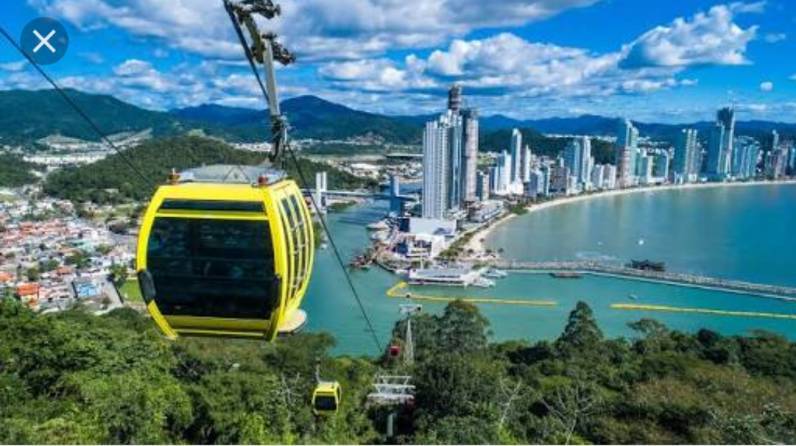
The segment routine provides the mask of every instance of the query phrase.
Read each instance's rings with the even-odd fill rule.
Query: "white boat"
[[[493,286],[494,282],[481,276],[479,271],[466,268],[431,268],[427,269],[413,269],[409,270],[407,277],[409,285],[427,285],[458,286],[466,287],[471,285],[478,286]]]
[[[495,281],[492,280],[484,277],[478,277],[472,284],[473,286],[482,287],[486,288],[495,286],[496,285]]]
[[[509,274],[505,271],[493,268],[486,270],[483,274],[483,276],[492,279],[506,278],[505,277]]]

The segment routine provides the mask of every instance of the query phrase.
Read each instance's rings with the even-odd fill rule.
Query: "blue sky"
[[[778,0],[721,3],[716,1],[562,0],[282,0],[283,17],[262,25],[275,29],[289,48],[298,55],[298,63],[277,73],[283,97],[312,94],[359,109],[392,114],[420,114],[443,109],[445,91],[453,81],[463,84],[467,101],[485,114],[501,113],[518,118],[538,118],[589,113],[660,122],[683,122],[711,119],[715,109],[732,101],[738,107],[740,119],[769,119],[796,123],[796,1]],[[106,93],[147,108],[162,109],[210,103],[260,108],[263,104],[219,0],[15,0],[3,2],[0,24],[16,37],[29,20],[43,15],[62,21],[71,35],[69,53],[59,62],[45,68],[63,85],[91,92]],[[5,41],[0,46],[0,89],[46,87]]]

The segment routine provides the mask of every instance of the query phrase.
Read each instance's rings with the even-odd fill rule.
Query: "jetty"
[[[506,299],[489,297],[475,296],[441,295],[433,295],[425,294],[409,291],[407,282],[400,281],[387,290],[386,295],[391,298],[402,298],[410,300],[416,300],[438,302],[449,302],[459,300],[470,303],[477,304],[512,305],[542,307],[555,307],[558,303],[553,300],[519,299]]]
[[[785,286],[764,284],[685,273],[639,269],[611,264],[589,261],[551,262],[530,262],[497,260],[490,262],[490,265],[506,270],[521,270],[548,273],[569,272],[625,278],[711,289],[787,300],[796,301],[796,288]]]

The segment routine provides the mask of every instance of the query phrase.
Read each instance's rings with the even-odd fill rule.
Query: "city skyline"
[[[589,114],[632,117],[642,121],[683,123],[709,119],[717,104],[734,104],[747,118],[796,122],[796,69],[780,56],[796,51],[790,32],[796,12],[789,2],[674,2],[647,9],[628,0],[602,1],[588,0],[505,2],[498,7],[446,0],[415,0],[396,6],[376,0],[351,0],[345,3],[316,0],[308,2],[283,2],[284,17],[269,23],[299,56],[299,64],[278,74],[284,97],[310,93],[363,110],[391,114],[419,114],[433,112],[452,81],[462,83],[483,116],[499,113],[522,119]],[[98,0],[85,5],[65,0],[37,0],[9,5],[3,24],[16,37],[28,20],[44,14],[62,21],[70,34],[70,51],[62,61],[46,68],[64,85],[92,92],[112,94],[146,108],[163,109],[203,103],[262,107],[222,8],[213,2],[185,2],[174,8],[158,1],[131,0],[121,4]],[[7,45],[0,48],[0,89],[43,87],[41,81]],[[635,20],[616,20],[627,15]]]

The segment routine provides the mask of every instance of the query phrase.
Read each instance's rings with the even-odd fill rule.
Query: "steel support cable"
[[[346,267],[341,254],[324,218],[319,205],[316,201],[314,196],[310,193],[309,195],[311,203],[317,214],[322,227],[328,238],[331,247],[337,261],[346,279],[348,285],[371,334],[378,352],[382,351],[383,347],[370,318],[367,313],[361,298]],[[268,99],[268,95],[255,64],[253,56],[244,37],[237,20],[231,9],[227,7],[228,3],[224,2],[226,8],[229,14],[237,35],[243,47],[251,69],[264,96],[267,103]],[[292,161],[297,171],[300,181],[305,188],[308,188],[309,184],[296,155],[289,142],[286,143],[285,151],[289,153]],[[278,138],[281,135],[274,135]]]
[[[114,150],[129,167],[136,174],[146,183],[148,183],[147,187],[154,187],[158,185],[147,178],[130,160],[99,128],[88,116],[63,90],[17,43],[4,28],[0,26],[0,32],[19,53],[23,55],[38,72],[41,76],[45,78],[48,82],[73,110],[79,114],[89,125],[92,129],[101,139],[105,143]]]

